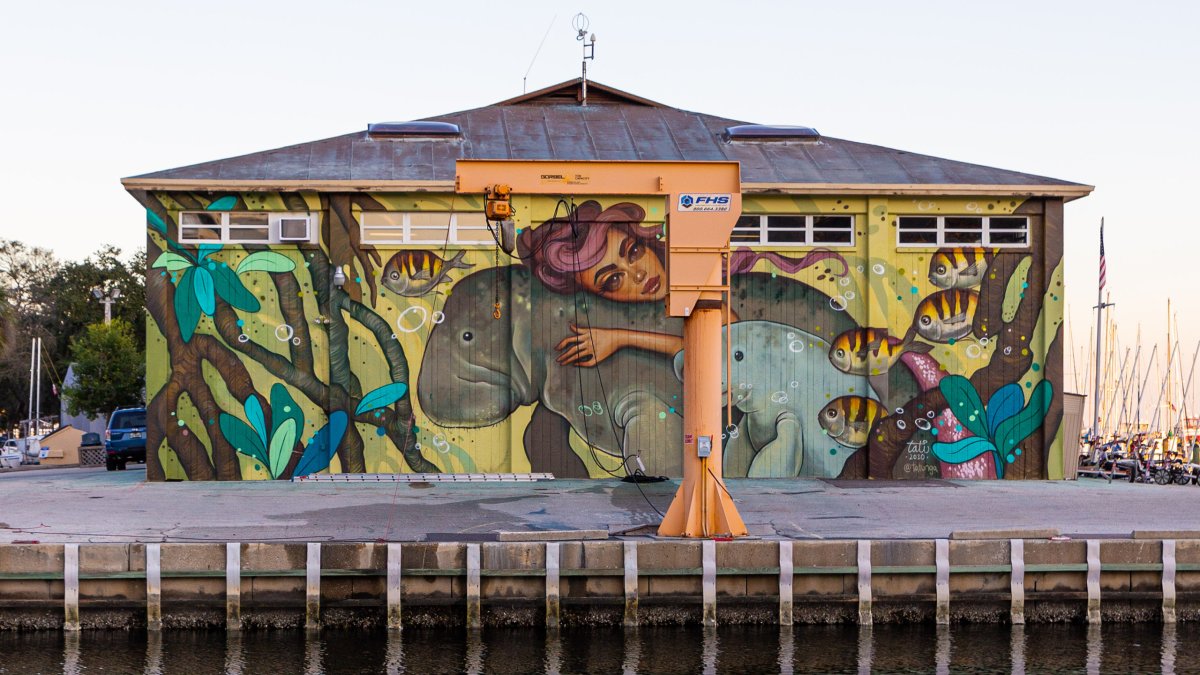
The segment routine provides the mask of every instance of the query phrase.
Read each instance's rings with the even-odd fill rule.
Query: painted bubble
[[[422,306],[413,304],[400,313],[396,320],[396,328],[402,332],[411,333],[423,327],[428,317],[428,311]],[[415,320],[415,324],[404,320],[411,313],[420,318]]]

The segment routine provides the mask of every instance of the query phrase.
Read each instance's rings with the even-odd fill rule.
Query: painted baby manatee
[[[829,400],[856,393],[863,394],[868,388],[865,378],[838,371],[828,359],[829,343],[813,334],[792,326],[770,321],[740,321],[731,327],[732,389],[734,408],[744,415],[724,448],[724,474],[730,477],[792,477],[799,476],[836,477],[851,454],[831,439],[818,421],[818,413]],[[683,351],[675,356],[675,375],[682,377]],[[722,369],[723,391],[729,390]]]
[[[622,349],[594,367],[561,366],[556,361],[558,343],[573,333],[568,324],[629,328],[679,335],[683,320],[666,317],[662,303],[615,303],[589,294],[565,295],[548,291],[521,266],[507,266],[501,273],[500,301],[504,311],[500,320],[492,316],[497,276],[494,268],[472,273],[455,284],[444,308],[445,320],[433,328],[428,339],[417,384],[417,396],[423,410],[435,424],[445,427],[484,427],[500,423],[519,406],[538,403],[538,410],[558,414],[598,451],[617,457],[640,456],[649,474],[681,474],[682,392],[669,358],[636,349]],[[571,453],[569,446],[557,448],[558,453]]]

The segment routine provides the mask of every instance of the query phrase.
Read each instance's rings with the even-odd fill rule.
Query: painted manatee
[[[636,349],[622,349],[592,369],[557,365],[555,345],[571,333],[568,323],[681,334],[683,320],[667,318],[661,303],[615,303],[588,294],[560,295],[547,290],[521,266],[508,266],[501,271],[502,319],[493,318],[492,300],[498,276],[493,268],[468,275],[454,285],[443,309],[446,318],[429,335],[417,384],[417,395],[422,409],[434,423],[446,427],[484,427],[500,423],[519,406],[539,403],[538,410],[556,413],[597,450],[613,456],[640,456],[650,474],[681,474],[682,392],[669,358]],[[558,453],[570,453],[569,448],[559,448]]]
[[[682,436],[682,390],[668,357],[633,349],[622,349],[595,368],[559,367],[554,347],[569,333],[568,323],[682,334],[682,320],[667,318],[660,303],[615,303],[580,293],[577,317],[574,296],[549,292],[520,265],[501,269],[499,280],[502,319],[492,318],[492,300],[497,284],[496,270],[488,269],[468,275],[454,285],[443,310],[447,318],[429,333],[416,390],[422,409],[433,423],[446,427],[483,427],[498,424],[520,406],[537,404],[524,435],[524,446],[535,471],[552,471],[560,477],[587,476],[585,467],[568,444],[571,430],[600,450],[615,456],[641,455],[649,473],[679,474]],[[733,310],[744,324],[751,320],[803,327],[817,339],[816,333],[833,337],[858,325],[844,312],[833,310],[830,297],[810,286],[781,275],[746,273],[733,276]],[[918,389],[907,369],[893,369],[888,375],[893,395],[910,396]],[[755,451],[749,447],[741,472],[729,475],[746,475]],[[826,359],[815,372],[824,372],[831,367]],[[812,407],[813,415],[825,403],[821,400]]]
[[[745,414],[724,449],[724,473],[731,477],[747,476],[752,477],[837,476],[851,453],[830,439],[817,420],[817,415],[829,400],[856,393],[863,394],[868,386],[865,378],[844,373],[833,367],[828,358],[829,343],[809,332],[777,322],[752,320],[734,323],[731,329],[732,379],[733,407]],[[683,351],[675,356],[676,375],[681,377]],[[722,368],[723,391],[730,391]]]

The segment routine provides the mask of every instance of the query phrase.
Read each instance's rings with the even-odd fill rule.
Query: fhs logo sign
[[[679,196],[678,210],[682,212],[726,212],[730,210],[732,199],[731,194],[725,193],[721,194],[701,193],[684,193]]]

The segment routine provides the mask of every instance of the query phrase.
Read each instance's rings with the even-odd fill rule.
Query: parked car
[[[146,411],[144,407],[119,409],[111,414],[105,434],[106,467],[109,471],[126,469],[126,462],[132,461],[144,463],[146,459]]]

